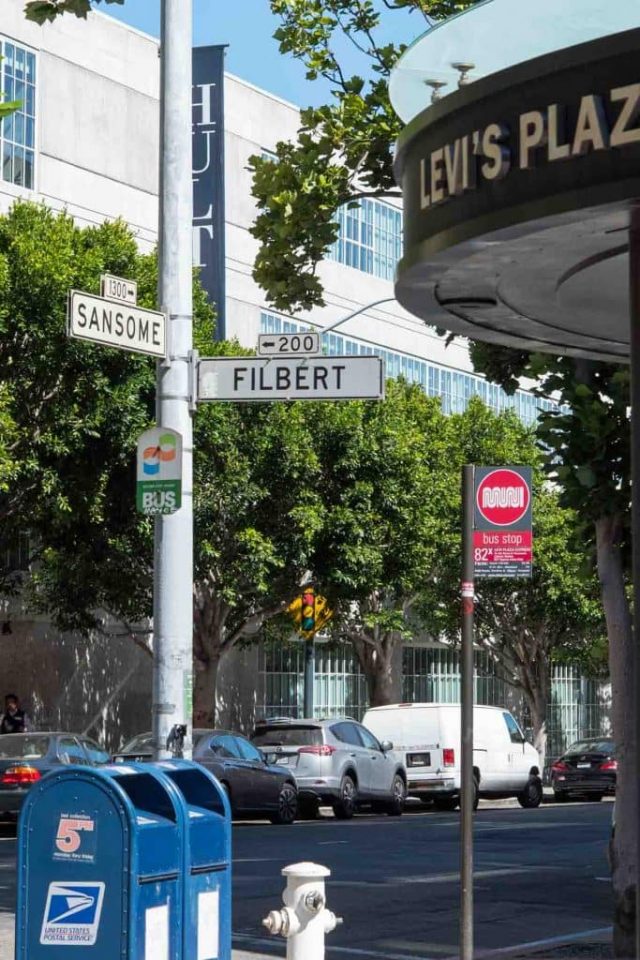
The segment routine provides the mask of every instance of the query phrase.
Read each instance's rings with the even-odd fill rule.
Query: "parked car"
[[[239,734],[222,730],[196,729],[192,731],[193,745],[193,760],[203,765],[218,779],[228,795],[234,817],[265,816],[274,824],[290,824],[296,820],[298,809],[298,797],[295,779],[286,769],[268,763],[265,755],[246,738]],[[139,761],[148,761],[152,759],[152,733],[144,733],[134,738],[113,758],[116,763]]]
[[[110,762],[110,755],[94,741],[86,737],[70,733],[52,732],[0,735],[0,821],[15,821],[27,793],[31,786],[45,774],[58,766],[69,765],[101,766]]]
[[[617,767],[614,742],[611,738],[602,737],[578,741],[571,745],[565,752],[551,767],[551,782],[556,800],[560,802],[568,800],[572,796],[580,795],[597,802],[606,794],[614,794],[616,789]]]
[[[459,805],[461,781],[461,713],[459,704],[405,703],[373,708],[366,712],[363,722],[377,737],[394,742],[395,756],[403,762],[407,770],[409,794],[434,803],[438,810],[453,810]],[[476,705],[473,712],[474,726],[474,757],[475,807],[480,798],[516,797],[523,808],[537,807],[542,801],[543,791],[538,762],[538,752],[526,740],[515,718],[506,709]]]
[[[348,718],[319,720],[294,719],[267,719],[257,724],[251,738],[254,744],[271,757],[279,768],[286,770],[294,777],[298,787],[301,813],[306,817],[315,817],[320,804],[331,804],[338,819],[350,819],[360,805],[368,805],[394,816],[402,815],[406,794],[406,772],[402,763],[393,756],[391,743],[379,741],[366,727]]]

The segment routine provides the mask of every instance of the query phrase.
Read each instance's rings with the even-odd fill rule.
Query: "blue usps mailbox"
[[[183,801],[186,829],[184,849],[184,912],[183,939],[185,960],[231,960],[231,813],[226,793],[217,780],[202,766],[186,761],[176,760],[161,762],[155,765],[176,787]]]
[[[30,790],[22,810],[19,827],[18,894],[16,925],[16,960],[81,960],[83,947],[90,947],[93,960],[182,960],[183,927],[184,803],[170,778],[154,775],[143,763],[95,769],[76,767],[48,774]]]

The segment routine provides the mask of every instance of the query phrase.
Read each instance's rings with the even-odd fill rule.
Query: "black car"
[[[217,778],[227,792],[234,817],[265,816],[274,824],[290,824],[296,819],[298,808],[298,798],[295,780],[288,771],[267,762],[264,755],[242,735],[222,730],[195,729],[192,733],[193,743],[193,760],[203,765]],[[113,758],[116,763],[130,761],[147,761],[152,759],[152,733],[143,733],[132,740]]]
[[[556,801],[566,801],[571,796],[586,796],[589,800],[600,801],[605,794],[614,794],[616,786],[617,766],[614,741],[610,738],[596,738],[575,742],[567,750],[551,767],[551,783]]]
[[[81,735],[62,732],[36,732],[32,733],[0,735],[0,821],[15,821],[28,791],[44,774],[62,765],[101,766],[110,762],[110,755],[94,741]]]

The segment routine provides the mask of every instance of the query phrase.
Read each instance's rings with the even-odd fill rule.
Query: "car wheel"
[[[566,803],[570,797],[566,791],[558,791],[554,790],[554,798],[555,802],[560,803]]]
[[[401,816],[404,810],[406,795],[406,786],[402,777],[398,774],[395,774],[392,786],[392,800],[386,807],[386,811],[389,816]]]
[[[436,810],[443,812],[450,812],[455,810],[458,806],[460,801],[459,797],[442,796],[444,797],[435,797],[433,801]]]
[[[293,823],[297,817],[298,805],[297,791],[291,783],[285,783],[280,792],[278,800],[278,811],[270,817],[271,823],[281,825],[288,825]]]
[[[319,802],[317,799],[309,800],[298,800],[298,817],[304,820],[313,820],[317,819],[319,811]]]
[[[355,812],[357,803],[357,790],[355,782],[351,775],[347,774],[342,779],[339,798],[333,804],[334,815],[337,819],[346,820],[352,818]]]
[[[603,794],[601,793],[589,793],[587,796],[588,801],[591,802],[599,802],[602,800]]]
[[[543,790],[542,783],[539,777],[533,775],[529,780],[526,786],[517,797],[519,803],[524,809],[536,808],[541,804],[543,797]]]

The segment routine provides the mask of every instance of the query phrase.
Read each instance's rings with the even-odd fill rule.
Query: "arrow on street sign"
[[[166,315],[160,312],[140,308],[136,306],[110,300],[80,291],[73,290],[69,292],[67,332],[69,336],[129,351],[141,353],[161,358],[166,358]]]
[[[278,400],[325,400],[384,399],[384,366],[381,357],[361,356],[294,358],[277,358],[232,357],[201,359],[198,366],[198,401],[268,402]]]

